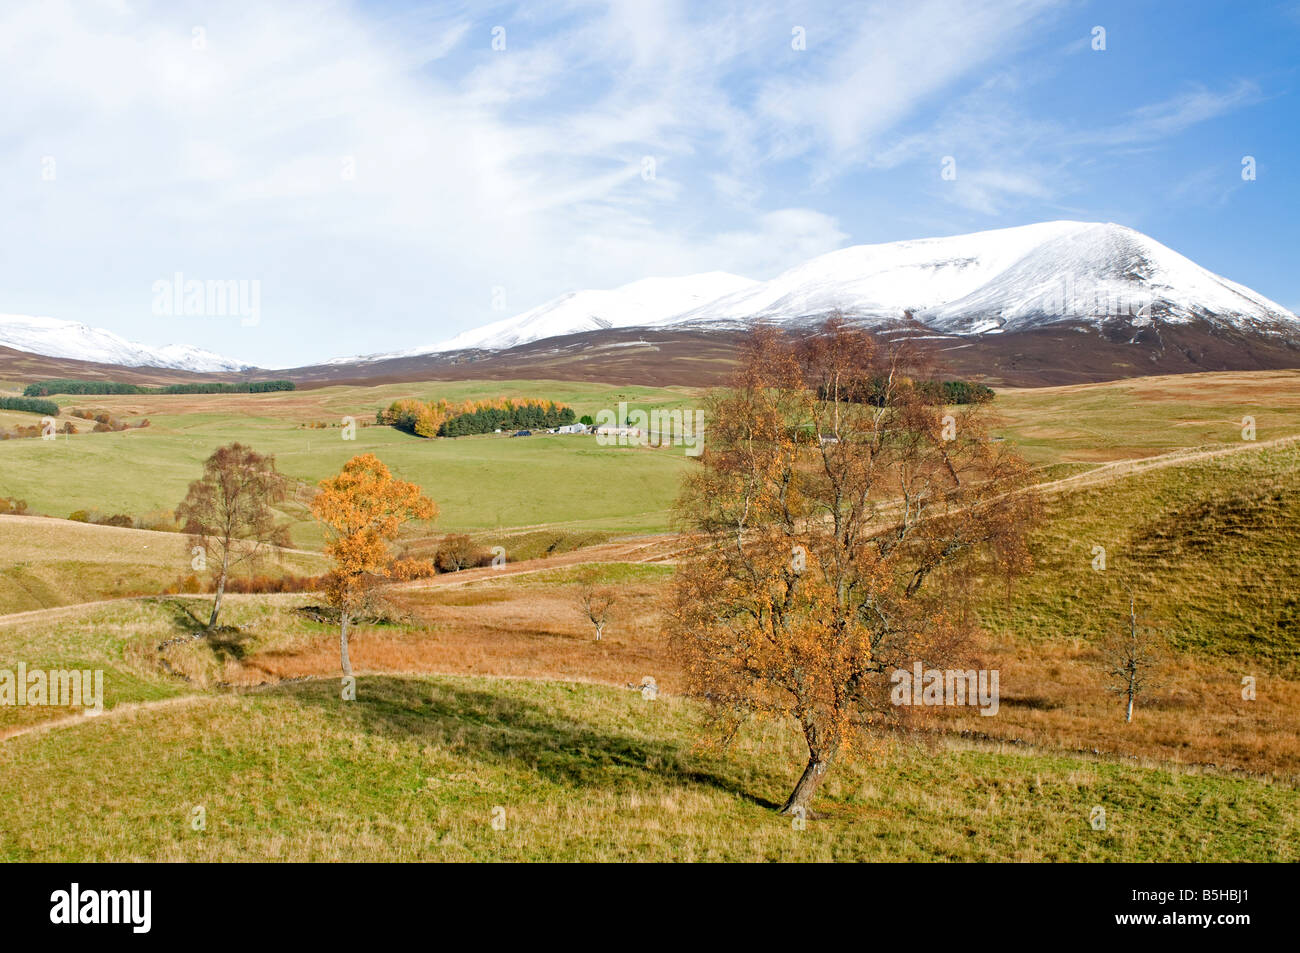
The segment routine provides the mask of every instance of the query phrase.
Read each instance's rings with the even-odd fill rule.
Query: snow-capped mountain
[[[252,365],[188,345],[174,344],[161,347],[153,347],[129,341],[111,332],[79,323],[46,317],[0,314],[0,346],[35,354],[130,367],[148,367],[205,372],[235,372],[251,369]]]
[[[558,335],[616,327],[656,326],[681,320],[681,316],[725,296],[742,293],[760,283],[727,272],[710,272],[678,278],[647,278],[607,291],[592,290],[571,292],[524,313],[459,335],[438,346],[438,350],[455,350],[469,348],[502,348]]]
[[[1144,234],[1117,224],[1056,221],[949,237],[855,246],[822,255],[761,283],[724,273],[639,281],[614,290],[572,292],[522,314],[462,334],[442,344],[383,357],[411,356],[471,348],[498,350],[550,337],[612,327],[720,326],[757,319],[791,324],[808,323],[836,310],[866,324],[899,320],[906,313],[936,331],[965,335],[1029,329],[1064,322],[1099,324],[1118,317],[1138,326],[1152,322],[1184,323],[1199,319],[1293,336],[1300,333],[1300,320],[1287,309],[1241,285],[1214,274]]]
[[[1279,304],[1203,268],[1148,236],[1117,224],[1056,221],[954,236],[848,247],[812,259],[763,282],[719,271],[674,278],[646,278],[614,289],[571,292],[515,316],[462,333],[439,344],[393,352],[341,358],[313,365],[326,375],[377,373],[376,367],[404,363],[403,373],[420,373],[417,365],[462,359],[454,351],[498,352],[560,336],[643,328],[660,332],[735,331],[753,320],[808,326],[835,310],[865,325],[897,326],[908,315],[921,335],[988,341],[1003,333],[1097,328],[1110,340],[1164,349],[1163,339],[1177,328],[1178,346],[1196,367],[1262,366],[1261,347],[1273,353],[1270,366],[1295,366],[1293,354],[1300,352],[1300,318]],[[190,346],[149,347],[85,325],[49,318],[0,314],[0,346],[43,355],[132,367],[149,367],[201,372],[240,372],[253,366]]]
[[[642,279],[612,290],[590,290],[570,292],[521,314],[464,332],[440,344],[418,347],[402,351],[333,360],[329,364],[377,361],[468,349],[501,349],[565,334],[624,327],[651,327],[680,320],[682,315],[727,295],[756,286],[759,282],[724,272],[712,272],[682,277]]]

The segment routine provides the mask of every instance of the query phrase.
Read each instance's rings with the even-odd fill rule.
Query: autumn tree
[[[337,476],[323,480],[311,505],[312,514],[324,525],[327,537],[325,550],[334,565],[326,580],[325,592],[328,602],[339,612],[341,663],[344,675],[352,675],[348,648],[349,626],[376,587],[390,580],[411,578],[432,572],[432,566],[412,560],[392,560],[388,544],[396,538],[402,526],[411,521],[436,519],[437,505],[423,495],[418,485],[393,478],[388,468],[373,454],[363,454],[350,459]]]
[[[1121,630],[1103,641],[1101,649],[1109,691],[1120,696],[1125,703],[1125,721],[1131,723],[1136,699],[1153,688],[1153,678],[1163,656],[1163,635],[1156,629],[1143,623],[1138,617],[1134,590],[1128,587],[1129,608]]]
[[[1025,536],[1036,511],[1027,465],[1005,444],[989,439],[982,405],[948,408],[922,375],[907,373],[907,354],[882,352],[868,334],[833,318],[816,335],[799,339],[772,329],[756,328],[734,384],[708,399],[706,444],[698,468],[686,477],[675,511],[694,546],[676,572],[670,615],[670,642],[683,664],[690,692],[709,701],[725,738],[750,714],[792,718],[808,747],[807,765],[782,809],[786,813],[804,812],[833,762],[849,754],[870,726],[896,714],[889,702],[889,674],[917,660],[933,661],[955,652],[974,624],[966,605],[972,573],[1010,576],[1029,568]]]
[[[287,526],[276,523],[273,505],[283,500],[286,492],[285,482],[276,469],[274,457],[262,455],[237,442],[217,449],[205,461],[202,476],[190,484],[186,497],[175,511],[175,516],[195,547],[202,547],[204,561],[215,581],[215,598],[208,625],[209,630],[216,626],[229,574],[237,565],[254,563],[273,546],[289,545]]]

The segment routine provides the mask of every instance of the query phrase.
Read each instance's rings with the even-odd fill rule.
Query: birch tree
[[[327,538],[325,552],[335,563],[326,580],[325,593],[328,603],[339,612],[341,665],[344,675],[352,675],[349,651],[349,627],[376,588],[388,582],[433,572],[431,564],[407,560],[393,560],[388,546],[407,522],[437,518],[437,505],[423,495],[418,485],[395,479],[387,467],[373,454],[362,454],[349,460],[338,475],[322,481],[311,505],[312,514],[324,525]]]
[[[286,498],[285,482],[276,469],[274,457],[262,455],[237,442],[217,449],[205,460],[203,475],[191,483],[185,498],[175,511],[176,518],[190,536],[194,549],[201,549],[204,563],[214,578],[215,597],[207,628],[211,631],[217,623],[228,578],[235,566],[254,563],[272,547],[289,545],[287,526],[276,523],[272,506]]]
[[[670,642],[682,662],[690,692],[712,703],[715,725],[726,738],[751,714],[774,716],[796,724],[807,746],[807,763],[781,811],[805,813],[834,761],[851,753],[861,736],[889,716],[889,674],[896,669],[950,650],[968,634],[972,616],[964,608],[970,573],[1014,575],[1029,568],[1025,537],[1037,510],[1027,466],[1005,443],[990,440],[980,407],[947,408],[922,381],[906,374],[901,356],[882,354],[869,335],[833,318],[814,337],[802,341],[772,329],[756,329],[734,383],[708,400],[704,451],[698,468],[686,477],[675,514],[695,549],[677,568],[670,614]]]

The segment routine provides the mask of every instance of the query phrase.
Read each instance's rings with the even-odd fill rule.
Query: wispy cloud
[[[978,67],[1005,58],[1024,37],[1026,26],[1058,4],[1047,0],[1021,0],[1017,2],[952,2],[948,0],[920,0],[906,5],[873,5],[861,16],[830,18],[809,36],[809,44],[824,43],[828,51],[818,53],[806,76],[776,76],[764,84],[758,102],[759,110],[775,127],[773,150],[777,156],[803,155],[816,150],[823,173],[828,175],[865,159],[882,135]]]
[[[1191,89],[1169,98],[1134,109],[1122,122],[1109,128],[1076,131],[1071,138],[1072,143],[1116,146],[1145,143],[1171,138],[1198,124],[1259,101],[1260,89],[1254,81],[1239,79],[1220,92],[1201,87]]]

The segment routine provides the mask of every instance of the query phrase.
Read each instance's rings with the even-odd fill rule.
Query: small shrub
[[[474,543],[467,534],[448,534],[441,542],[434,558],[434,564],[439,572],[447,573],[488,564],[491,558],[488,552]]]

